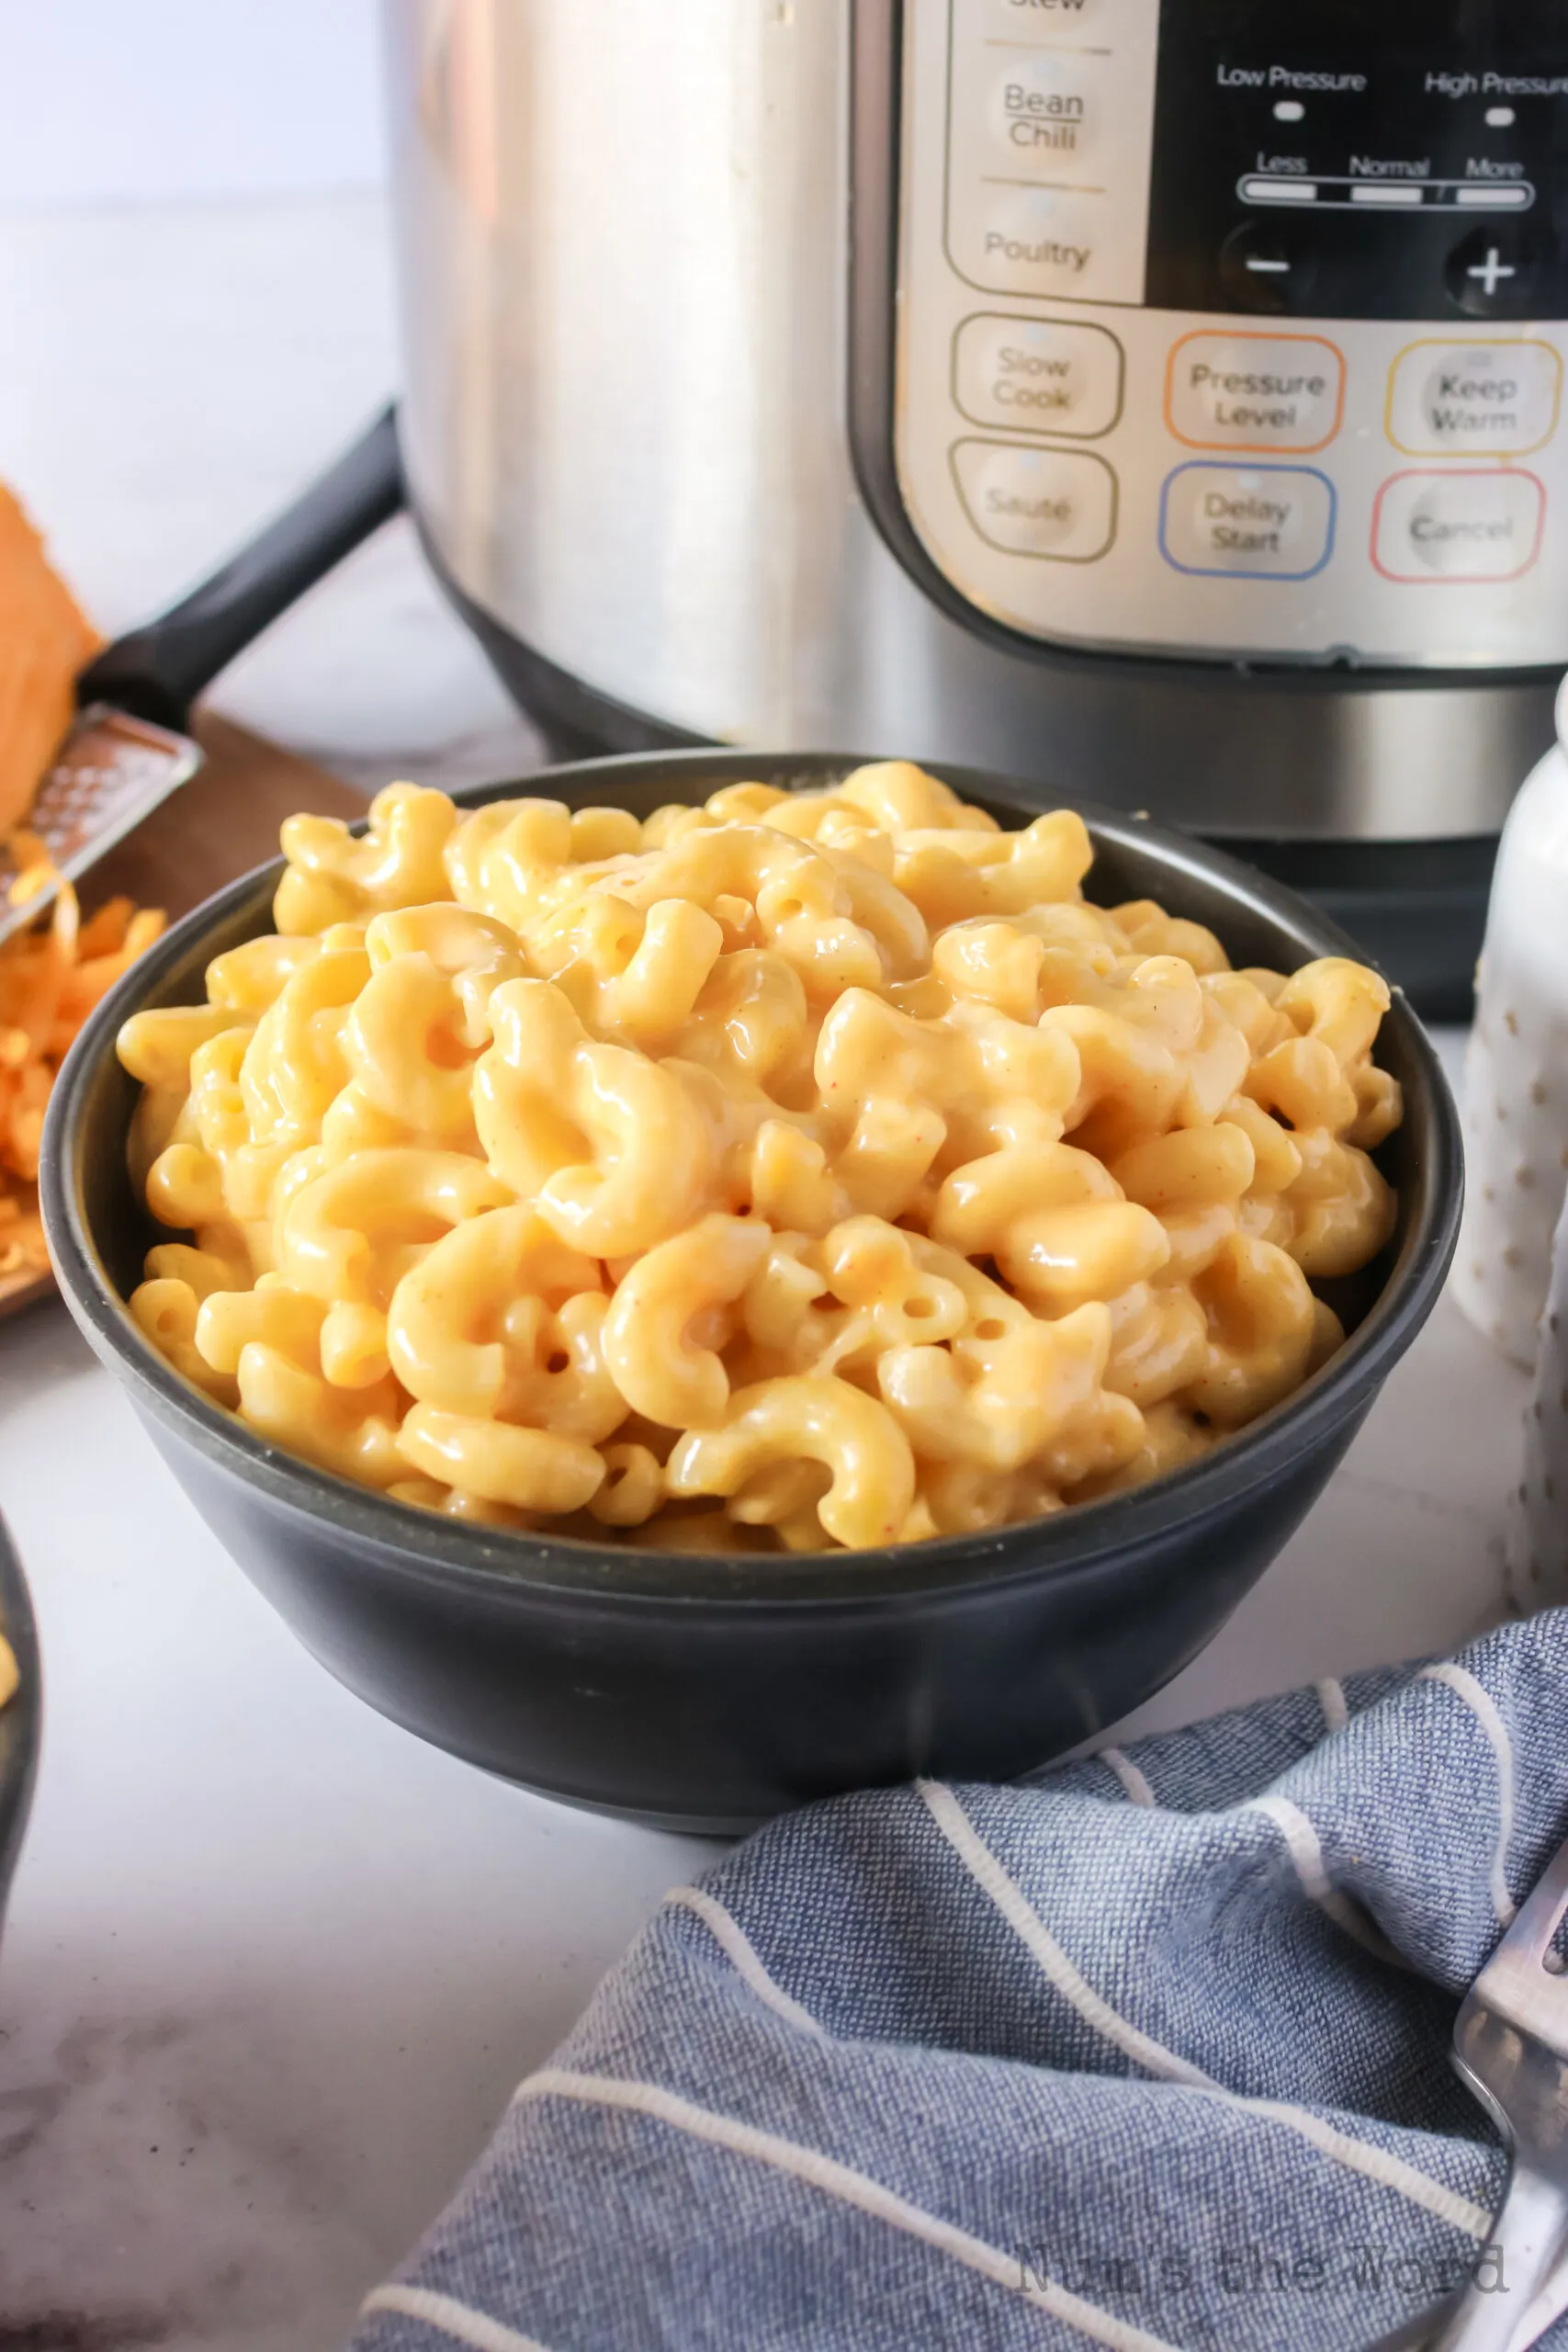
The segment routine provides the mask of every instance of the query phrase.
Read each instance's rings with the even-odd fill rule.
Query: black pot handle
[[[107,702],[158,724],[184,730],[191,703],[203,688],[271,622],[403,505],[404,492],[393,410],[389,407],[354,445],[288,509],[187,596],[163,616],[115,640],[83,671],[77,682],[78,703]]]

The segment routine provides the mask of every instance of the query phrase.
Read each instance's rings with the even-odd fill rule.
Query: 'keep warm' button
[[[971,439],[955,443],[951,453],[954,476],[963,502],[976,530],[993,546],[1018,555],[1078,562],[1093,561],[1106,552],[1115,534],[1117,478],[1103,459],[1090,455]]]
[[[1539,554],[1544,516],[1545,494],[1540,480],[1526,470],[1486,468],[1437,471],[1409,470],[1387,480],[1377,496],[1372,523],[1372,558],[1379,571],[1391,579],[1404,582],[1474,582],[1512,580],[1529,569]]]
[[[1521,456],[1541,447],[1555,432],[1561,398],[1562,365],[1558,350],[1540,339],[1523,338],[1489,342],[1427,339],[1411,344],[1398,356],[1391,374],[1385,422],[1389,439],[1410,455]]]
[[[1268,466],[1237,467],[1195,461],[1174,469],[1162,488],[1158,539],[1165,559],[1179,571],[1222,576],[1299,580],[1314,574],[1327,561],[1334,539],[1336,495],[1328,478],[1314,468]]]

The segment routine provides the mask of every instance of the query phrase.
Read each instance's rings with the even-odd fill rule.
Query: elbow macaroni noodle
[[[171,1238],[150,1250],[130,1312],[174,1366],[270,1440],[328,1470],[459,1519],[687,1550],[859,1548],[991,1528],[1140,1482],[1189,1461],[1292,1391],[1344,1337],[1311,1283],[1364,1266],[1390,1236],[1394,1200],[1369,1154],[1400,1121],[1399,1087],[1371,1058],[1388,991],[1371,970],[1331,957],[1294,974],[1232,970],[1213,936],[1144,900],[1102,910],[1082,898],[1090,842],[1070,811],[1008,831],[910,763],[884,763],[811,793],[743,784],[649,817],[522,798],[461,813],[441,794],[399,784],[377,797],[365,837],[307,816],[286,824],[276,929],[209,966],[207,1005],[139,1012],[120,1033],[120,1058],[144,1087],[131,1134],[132,1172]]]

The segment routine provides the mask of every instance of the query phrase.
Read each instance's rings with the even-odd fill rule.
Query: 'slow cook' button
[[[1173,434],[1191,447],[1312,451],[1329,442],[1338,428],[1344,392],[1344,361],[1337,348],[1325,338],[1310,335],[1235,335],[1203,331],[1182,337],[1171,349],[1167,376],[1167,421]]]
[[[982,314],[965,319],[955,336],[953,390],[956,406],[974,422],[1068,436],[1095,437],[1116,423],[1122,406],[1122,355],[1120,344],[1108,331],[1091,324]]]
[[[1337,500],[1330,481],[1315,469],[1267,466],[1247,468],[1194,462],[1177,468],[1166,480],[1161,495],[1159,541],[1166,560],[1183,571],[1235,577],[1300,581],[1323,568],[1332,549]]]
[[[1476,582],[1514,579],[1529,568],[1539,553],[1545,503],[1542,483],[1528,470],[1487,468],[1431,472],[1411,470],[1389,479],[1378,494],[1373,514],[1372,550],[1374,564],[1388,578],[1406,582]]]
[[[1105,553],[1114,537],[1117,492],[1115,475],[1101,458],[1087,454],[966,439],[954,445],[951,459],[960,495],[976,528],[992,546],[1020,556],[1089,563]]]
[[[1555,430],[1561,396],[1562,361],[1557,350],[1543,341],[1525,338],[1497,342],[1421,340],[1411,345],[1396,358],[1390,380],[1386,428],[1391,441],[1412,455],[1468,454],[1522,455],[1541,446]]]

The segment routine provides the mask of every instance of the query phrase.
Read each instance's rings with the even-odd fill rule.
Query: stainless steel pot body
[[[788,746],[837,742],[983,763],[1223,835],[1386,842],[1456,840],[1495,832],[1515,786],[1551,740],[1551,697],[1540,670],[1380,677],[1171,652],[1134,661],[1031,641],[961,594],[931,593],[872,516],[864,447],[851,446],[855,406],[886,404],[890,478],[897,379],[899,33],[947,0],[390,0],[387,37],[406,379],[400,424],[412,500],[436,565],[482,628],[621,714],[606,736],[625,748],[681,736]],[[1192,590],[1173,571],[1172,605]]]

